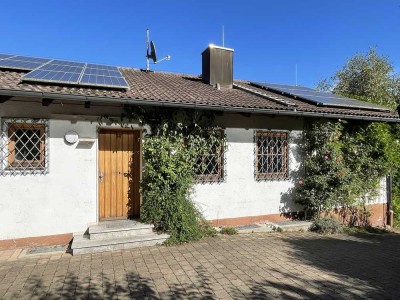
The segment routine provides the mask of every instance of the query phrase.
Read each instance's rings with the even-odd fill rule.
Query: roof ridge
[[[200,78],[200,75],[185,73],[181,73],[165,71],[147,71],[143,69],[138,68],[124,67],[118,67],[121,69],[128,71],[132,70],[133,71],[138,71],[149,74],[161,74],[174,75],[184,77],[195,77]]]
[[[166,71],[162,71],[152,70],[148,72],[145,70],[140,68],[130,67],[124,67],[118,66],[118,68],[129,71],[130,70],[144,72],[150,74],[163,74],[180,76],[185,77],[190,77],[197,78],[201,79],[202,75],[202,74],[181,73],[177,72]],[[234,78],[233,80],[234,82],[236,81],[242,83],[246,83],[246,84],[250,82],[249,80],[243,79]]]

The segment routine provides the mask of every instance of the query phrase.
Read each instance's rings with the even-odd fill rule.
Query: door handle
[[[99,175],[100,182],[103,183],[104,181],[104,173],[102,172],[100,172]]]

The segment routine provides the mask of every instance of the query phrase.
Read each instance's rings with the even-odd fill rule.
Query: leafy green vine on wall
[[[144,106],[126,106],[123,113],[119,119],[104,118],[127,128],[128,124],[135,123],[146,129],[143,140],[143,151],[144,171],[141,183],[141,191],[143,199],[141,209],[141,220],[155,225],[156,230],[169,233],[170,237],[167,242],[171,244],[186,242],[199,239],[205,236],[215,235],[215,231],[205,220],[200,210],[191,199],[197,168],[202,167],[197,164],[199,157],[206,155],[218,147],[226,148],[226,135],[221,136],[221,128],[215,124],[216,112]]]
[[[392,131],[394,127],[384,123],[372,123],[352,121],[328,120],[315,120],[309,122],[303,133],[303,143],[302,150],[304,157],[304,177],[296,182],[296,201],[301,204],[309,211],[319,214],[323,211],[328,211],[335,208],[340,208],[343,213],[360,209],[365,210],[365,205],[372,199],[378,195],[381,179],[390,172],[390,168],[399,163],[399,143],[393,139]]]

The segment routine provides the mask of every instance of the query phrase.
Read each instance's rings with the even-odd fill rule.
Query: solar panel
[[[23,76],[22,80],[26,80],[40,82],[67,83],[74,84],[78,84],[80,73],[65,72],[61,72],[37,69]]]
[[[15,55],[10,55],[2,54],[3,58],[1,59],[0,60],[0,67],[9,69],[24,70],[31,70],[35,69],[39,67],[50,60],[51,59],[47,59],[31,57]]]
[[[117,67],[113,66],[102,65],[96,64],[87,64],[87,68],[99,69],[108,70],[118,70]]]
[[[119,70],[118,69],[114,70],[98,69],[86,67],[84,74],[87,75],[97,75],[102,76],[117,77],[121,77],[121,74]]]
[[[117,67],[93,64],[87,64],[87,65],[83,72],[80,82],[80,84],[85,85],[90,85],[111,87],[128,88],[128,85],[125,79]]]
[[[39,82],[60,83],[77,85],[106,87],[117,88],[127,88],[129,87],[125,79],[117,67],[94,64],[87,64],[83,63],[58,60],[51,60],[51,61],[28,73],[22,77],[22,80]]]
[[[52,59],[51,64],[60,65],[70,66],[83,67],[87,64],[86,63],[78,62],[67,61],[61,60],[53,60]]]
[[[21,78],[24,80],[35,81],[40,82],[61,83],[74,84],[78,84],[80,77],[85,65],[84,63],[80,63],[58,60],[51,60],[51,61],[28,73]]]
[[[281,90],[283,89],[288,90],[292,90],[301,91],[299,90],[306,91],[314,91],[313,89],[306,87],[298,86],[294,86],[279,84],[272,84],[270,83],[266,84],[266,83],[264,84],[269,86],[268,87],[277,89]],[[258,85],[263,85],[263,83],[254,83]]]
[[[0,52],[0,60],[5,58],[9,58],[14,56],[16,55],[2,54]]]
[[[307,101],[309,101],[319,105],[334,107],[341,107],[350,108],[365,109],[385,111],[390,111],[390,109],[376,104],[357,100],[339,96],[332,93],[323,92],[319,92],[313,89],[305,87],[274,84],[253,82],[251,84],[271,90],[289,95],[293,97],[297,97]]]

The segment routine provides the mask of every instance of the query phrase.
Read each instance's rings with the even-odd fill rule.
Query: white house
[[[0,246],[12,242],[18,245],[48,243],[71,239],[72,233],[83,232],[92,224],[105,220],[132,217],[140,218],[140,198],[139,185],[142,169],[141,146],[142,128],[132,123],[133,129],[122,129],[117,126],[97,122],[103,116],[120,117],[125,105],[146,105],[219,111],[218,123],[225,129],[228,147],[204,175],[205,181],[196,185],[193,199],[199,206],[208,220],[217,225],[231,225],[248,224],[260,221],[275,221],[288,219],[301,210],[291,198],[290,190],[293,186],[293,175],[301,160],[296,149],[301,140],[301,133],[305,118],[330,118],[370,120],[386,122],[399,122],[398,114],[388,109],[354,100],[325,102],[310,89],[271,84],[263,84],[233,80],[233,49],[211,46],[203,52],[202,77],[160,72],[147,72],[143,70],[0,54],[0,120],[1,124],[0,165]],[[383,187],[382,193],[370,206],[372,213],[371,222],[377,226],[386,223],[386,193]],[[272,157],[267,163],[266,155]],[[275,147],[267,147],[273,143]]]

